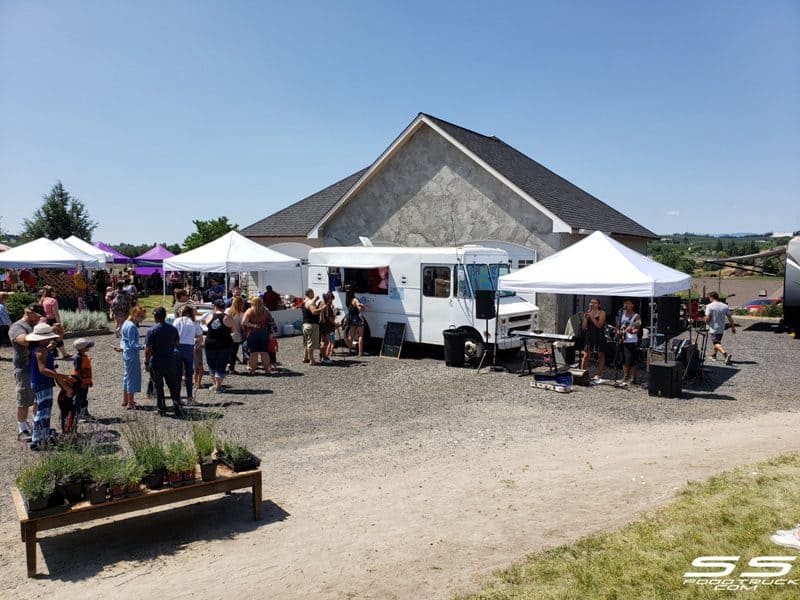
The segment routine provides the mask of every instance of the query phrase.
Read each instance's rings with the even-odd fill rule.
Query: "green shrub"
[[[759,316],[768,317],[782,317],[784,313],[783,308],[783,303],[775,305],[776,304],[766,306],[761,309],[758,313]]]
[[[36,500],[48,496],[53,493],[56,483],[56,475],[51,471],[51,466],[47,461],[41,460],[22,469],[16,479],[16,486],[25,497],[29,500]]]
[[[247,459],[251,454],[247,447],[243,443],[231,441],[225,441],[223,444],[222,449],[226,457],[227,457],[233,462],[238,462]]]
[[[11,293],[6,303],[6,307],[12,322],[19,320],[23,316],[24,308],[30,304],[34,303],[38,300],[33,294],[22,291]]]
[[[193,448],[189,443],[183,440],[174,440],[169,443],[166,453],[166,467],[169,472],[181,472],[194,469],[196,462],[197,462]]]
[[[201,459],[212,455],[215,447],[215,437],[212,423],[207,420],[200,422],[196,422],[192,424],[193,440],[195,449],[198,455]]]
[[[92,467],[90,474],[93,482],[100,484],[106,484],[121,483],[123,470],[122,462],[120,458],[115,456],[107,455],[98,458]]]
[[[126,438],[137,463],[143,468],[145,473],[152,473],[166,466],[166,453],[163,442],[163,437],[154,418],[141,417],[137,420],[128,422],[126,428]]]
[[[88,451],[82,452],[77,449],[69,449],[52,452],[45,460],[49,465],[58,483],[65,484],[76,482],[88,477],[96,460],[94,453]]]
[[[129,457],[124,461],[122,473],[123,481],[126,485],[134,485],[140,482],[140,481],[145,474],[145,468],[133,457]]]
[[[59,312],[64,330],[68,332],[72,332],[99,329],[108,329],[109,321],[108,317],[105,312],[95,311],[83,311],[75,312],[67,310],[60,310]]]

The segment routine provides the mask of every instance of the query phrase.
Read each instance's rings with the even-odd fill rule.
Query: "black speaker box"
[[[674,361],[663,362],[659,361],[650,364],[649,373],[648,392],[650,396],[658,396],[670,398],[675,398],[680,397],[681,393],[682,364]]]
[[[656,298],[657,314],[657,321],[656,325],[658,332],[670,335],[675,335],[685,330],[682,321],[680,313],[681,307],[681,297],[664,296]]]
[[[476,308],[476,318],[481,319],[490,319],[494,318],[496,314],[495,307],[495,292],[491,290],[479,290],[475,292]]]

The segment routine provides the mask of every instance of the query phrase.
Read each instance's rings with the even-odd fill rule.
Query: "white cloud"
[[[676,210],[669,210],[671,211],[667,211],[666,214],[668,216],[679,216],[680,214],[680,212]]]

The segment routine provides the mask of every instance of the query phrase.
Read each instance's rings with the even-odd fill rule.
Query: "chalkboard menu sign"
[[[380,355],[386,357],[399,358],[404,339],[405,323],[387,322]]]

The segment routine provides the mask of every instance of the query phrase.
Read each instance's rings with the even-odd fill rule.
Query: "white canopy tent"
[[[598,231],[584,239],[530,266],[499,278],[498,289],[511,291],[606,296],[657,297],[691,288],[691,276],[661,264],[627,247],[603,233]]]
[[[113,263],[114,256],[87,242],[73,235],[71,235],[63,241],[65,241],[83,252],[96,258],[100,263],[104,263],[108,262]]]
[[[255,242],[233,230],[219,238],[200,247],[164,260],[163,265],[164,271],[192,271],[230,274],[253,271],[282,270],[297,269],[299,274],[301,260],[278,252]]]
[[[81,266],[94,269],[102,267],[96,258],[77,249],[63,240],[59,243],[45,238],[40,238],[19,246],[15,247],[0,254],[0,267],[7,268],[27,269],[36,268],[69,269]]]

